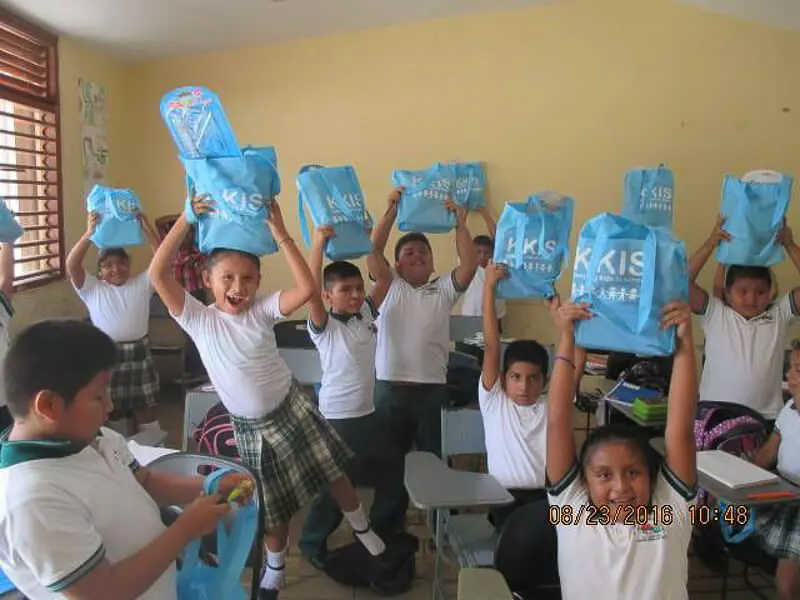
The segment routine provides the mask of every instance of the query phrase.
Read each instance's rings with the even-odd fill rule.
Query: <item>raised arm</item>
[[[161,240],[159,235],[148,218],[145,213],[141,212],[136,216],[151,248],[154,254],[158,250]]]
[[[0,244],[0,290],[10,301],[13,297],[14,289],[14,247],[13,242],[8,242]]]
[[[92,212],[87,215],[87,229],[69,252],[66,259],[66,271],[74,286],[78,289],[82,289],[85,281],[86,272],[83,266],[83,262],[90,246],[90,238],[93,234],[100,220],[99,213]]]
[[[454,279],[461,291],[466,290],[474,277],[478,264],[478,258],[476,249],[466,223],[468,213],[461,207],[454,203],[450,202],[447,207],[455,212],[457,221],[456,230],[456,249],[459,260],[459,264],[454,271]]]
[[[398,207],[404,187],[398,187],[391,192],[388,198],[388,205],[386,210],[373,230],[371,236],[371,240],[373,244],[373,252],[384,257],[385,264],[385,249],[393,226],[397,216]],[[377,281],[377,274],[370,269],[370,274],[374,276]]]
[[[800,273],[800,248],[795,242],[793,238],[793,233],[791,229],[788,225],[784,224],[784,226],[778,234],[778,240],[784,247],[797,271]],[[792,290],[794,306],[800,306],[800,288],[796,287]]]
[[[730,241],[731,237],[729,233],[723,229],[725,220],[723,216],[719,215],[716,221],[715,226],[709,237],[698,249],[691,257],[688,264],[690,287],[690,304],[693,311],[698,314],[703,312],[706,306],[708,297],[707,292],[696,283],[696,279],[714,251],[722,241]]]
[[[379,249],[373,243],[373,251],[366,257],[366,261],[368,273],[374,279],[374,283],[370,292],[369,297],[374,307],[379,310],[390,288],[394,278],[394,273],[384,256],[383,249]]]
[[[549,301],[549,307],[560,332],[560,337],[555,357],[552,377],[549,385],[547,422],[546,469],[547,478],[551,485],[555,485],[563,479],[575,465],[577,455],[575,445],[573,429],[573,405],[575,390],[575,354],[574,327],[575,321],[588,319],[592,317],[587,304],[568,304],[560,306],[558,295]]]
[[[496,222],[490,213],[487,206],[481,206],[477,211],[483,219],[487,228],[488,234],[494,241],[496,237]]]
[[[668,467],[688,489],[696,485],[696,455],[694,433],[694,425],[698,396],[697,370],[694,343],[691,324],[692,318],[690,306],[682,302],[672,302],[665,307],[662,323],[663,328],[677,326],[677,344],[668,396],[668,409],[665,433],[665,460]]]
[[[273,199],[270,205],[267,223],[275,240],[282,251],[295,283],[293,287],[282,291],[280,295],[279,306],[281,314],[288,316],[297,310],[311,298],[315,291],[315,282],[308,265],[293,240],[287,232],[280,207],[277,201]]]
[[[486,268],[486,274],[484,286],[482,303],[483,307],[483,323],[484,349],[481,381],[485,390],[491,390],[495,384],[500,374],[501,356],[501,343],[498,320],[495,305],[495,289],[499,280],[508,276],[507,272],[503,266],[491,263]]]
[[[716,299],[723,300],[724,294],[726,270],[726,266],[720,263],[717,263],[714,276],[713,285],[713,294]]]
[[[327,321],[328,316],[322,299],[323,285],[322,268],[323,270],[323,253],[326,242],[333,234],[333,228],[329,226],[321,226],[315,232],[309,262],[309,266],[315,285],[315,290],[309,301],[310,313],[310,318],[312,323],[318,330],[323,328]]]

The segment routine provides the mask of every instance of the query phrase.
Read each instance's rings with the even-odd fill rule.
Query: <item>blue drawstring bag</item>
[[[673,206],[675,194],[674,174],[669,168],[661,165],[655,168],[647,168],[631,170],[626,173],[624,183],[624,202],[621,214],[625,217],[648,226],[672,228],[673,222]]]
[[[136,194],[130,189],[118,189],[97,184],[91,190],[86,200],[88,212],[97,212],[100,216],[100,220],[90,239],[98,249],[138,246],[144,243],[145,239],[140,223],[137,216],[141,209],[140,201]]]
[[[574,202],[572,198],[545,193],[533,195],[524,203],[506,203],[497,225],[493,262],[506,265],[509,277],[498,282],[497,297],[506,299],[523,298],[549,298],[556,294],[554,285],[562,273],[569,256],[569,241],[573,216]]]
[[[582,347],[632,353],[645,356],[669,356],[675,351],[675,328],[661,329],[662,309],[673,300],[688,300],[688,272],[685,246],[665,228],[645,226],[626,218],[608,213],[603,213],[585,223],[580,232],[574,265],[572,295],[573,301],[590,303],[594,318],[576,323],[576,344]]]
[[[438,163],[436,164],[444,169],[451,168],[455,193],[453,199],[468,211],[473,211],[486,205],[484,188],[486,183],[484,170],[480,162],[455,162],[450,164]]]
[[[0,197],[0,243],[4,243],[13,242],[19,238],[24,234],[24,229],[17,221],[14,212],[9,209],[4,200]]]
[[[772,183],[755,181],[745,181],[733,176],[726,176],[723,183],[720,213],[725,217],[724,229],[731,234],[732,240],[721,242],[716,253],[716,258],[719,263],[726,265],[772,266],[784,259],[784,250],[775,237],[782,227],[790,203],[793,178],[784,174],[780,181]]]
[[[456,227],[456,216],[444,206],[449,199],[463,206],[467,203],[468,188],[463,189],[460,195],[456,195],[454,190],[455,170],[452,164],[439,163],[427,169],[415,171],[395,170],[392,175],[393,186],[404,186],[405,189],[401,196],[398,211],[398,229],[403,232],[444,233],[451,231]]]
[[[201,545],[201,540],[194,540],[185,549],[182,558],[182,566],[178,573],[177,582],[177,600],[248,600],[249,596],[242,585],[241,576],[245,568],[256,534],[258,522],[258,512],[254,502],[232,508],[232,525],[228,529],[225,525],[225,521],[230,521],[231,517],[227,517],[217,525],[216,540],[217,567],[212,567],[202,563],[199,558]],[[206,477],[204,483],[204,493],[209,494],[216,492],[221,477],[236,472],[232,468],[217,469]]]
[[[220,101],[216,94],[201,86],[189,86],[179,88],[168,93],[163,97],[160,103],[161,116],[178,148],[181,159],[195,159],[240,156],[240,148]]]
[[[331,225],[334,230],[334,236],[328,240],[325,249],[325,256],[331,260],[348,260],[358,258],[370,253],[373,247],[370,238],[369,231],[372,226],[372,218],[366,208],[363,193],[354,168],[350,166],[325,168],[317,165],[306,165],[299,173],[296,180],[298,191],[298,216],[304,241],[307,248],[312,245],[304,205],[308,207],[314,226]]]
[[[280,181],[277,169],[277,157],[273,147],[244,147],[239,156],[199,159],[183,159],[183,163],[187,174],[187,213],[191,225],[197,223],[198,246],[201,252],[208,253],[220,247],[240,251],[259,257],[277,252],[278,248],[266,224],[269,202],[280,192]],[[197,195],[207,194],[214,203],[215,212],[195,217],[191,209],[191,192],[193,188]]]

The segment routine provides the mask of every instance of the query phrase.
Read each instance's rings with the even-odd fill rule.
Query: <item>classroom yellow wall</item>
[[[69,249],[84,231],[86,222],[83,199],[81,130],[79,115],[78,79],[83,78],[105,85],[108,95],[108,116],[107,133],[110,147],[109,182],[122,185],[116,176],[120,161],[116,153],[120,148],[123,124],[122,65],[102,54],[70,38],[62,37],[59,41],[59,77],[61,108],[61,140],[65,243]],[[82,316],[86,313],[72,288],[65,280],[21,293],[14,299],[17,315],[12,324],[15,330],[33,321],[49,317]]]

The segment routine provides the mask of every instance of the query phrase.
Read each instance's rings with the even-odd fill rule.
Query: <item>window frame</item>
[[[0,99],[54,114],[54,134],[57,181],[54,186],[56,191],[55,197],[57,225],[51,228],[57,232],[57,253],[58,265],[57,270],[18,282],[15,275],[13,285],[14,292],[37,288],[56,282],[64,280],[66,275],[65,266],[66,253],[64,231],[64,204],[63,185],[61,111],[59,81],[58,36],[4,8],[0,8],[0,22],[32,38],[47,48],[47,56],[45,60],[47,80],[47,89],[46,98],[42,98],[13,89],[0,82]],[[14,266],[20,262],[15,255]]]

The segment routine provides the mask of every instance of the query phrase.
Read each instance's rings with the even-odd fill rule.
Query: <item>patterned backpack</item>
[[[193,437],[198,453],[219,456],[236,460],[240,458],[239,452],[236,444],[229,414],[221,403],[217,403],[208,410],[203,420],[198,424],[193,433]]]

